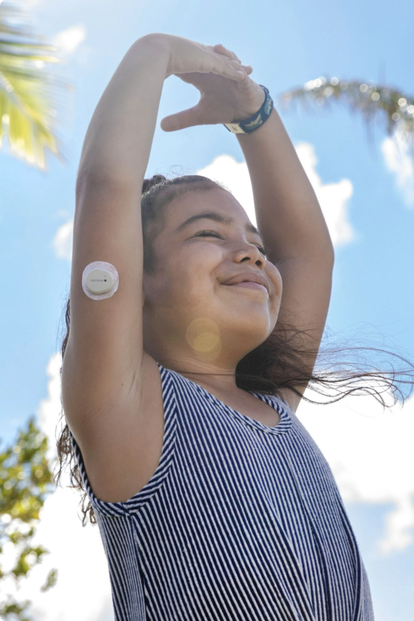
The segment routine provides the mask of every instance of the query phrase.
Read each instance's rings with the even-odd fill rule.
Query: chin
[[[269,313],[269,309],[262,305],[254,304],[245,305],[239,304],[231,315],[232,315],[231,321],[236,325],[244,325],[248,331],[256,331],[260,333],[266,333],[269,331],[272,324],[272,318]],[[228,317],[230,314],[225,313]]]
[[[272,330],[272,325],[273,325],[268,316],[264,317],[253,313],[248,315],[241,322],[240,318],[240,314],[227,324],[225,328],[227,334],[233,334],[232,338],[236,338],[240,341],[244,341],[250,347],[249,351],[256,348],[268,338]]]

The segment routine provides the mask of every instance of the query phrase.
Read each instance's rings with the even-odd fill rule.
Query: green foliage
[[[3,131],[8,138],[12,154],[22,159],[27,163],[42,170],[46,169],[45,148],[49,148],[62,162],[67,162],[61,152],[60,142],[53,130],[57,117],[57,107],[68,100],[67,96],[60,103],[53,89],[59,85],[68,90],[74,90],[73,86],[50,74],[46,63],[62,63],[60,59],[49,54],[58,51],[56,47],[40,42],[45,38],[37,35],[37,41],[28,42],[27,39],[34,37],[27,24],[16,26],[16,16],[21,22],[26,15],[16,6],[0,3],[0,148],[2,147]]]
[[[54,491],[53,475],[47,458],[48,442],[47,438],[36,425],[34,417],[30,417],[25,428],[19,431],[16,442],[0,453],[0,589],[6,578],[11,577],[18,583],[23,578],[27,578],[32,568],[39,563],[48,551],[42,546],[33,546],[32,542],[36,529],[36,524],[47,495]],[[30,605],[29,601],[18,603],[11,596],[5,602],[0,595],[0,618],[5,619],[18,619],[22,621],[30,621],[26,616],[26,609]],[[2,557],[5,545],[11,543],[15,548],[16,562],[10,571],[4,572],[2,568]],[[51,569],[42,588],[43,592],[54,586],[57,580],[57,569]]]
[[[381,85],[358,80],[341,80],[336,77],[328,78],[322,76],[316,79],[306,82],[303,86],[286,91],[279,96],[278,100],[284,109],[288,109],[294,103],[299,104],[308,112],[308,104],[313,104],[318,108],[325,111],[334,103],[346,106],[351,112],[360,114],[369,130],[373,121],[377,120],[390,137],[398,128],[410,149],[414,159],[414,97],[404,93],[400,90],[385,84]],[[370,140],[372,135],[368,134]]]

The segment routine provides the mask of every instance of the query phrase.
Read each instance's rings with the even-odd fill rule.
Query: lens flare
[[[186,333],[186,340],[194,352],[198,359],[205,361],[210,361],[214,360],[220,355],[222,348],[219,328],[215,322],[206,317],[199,317],[191,322],[187,328]]]

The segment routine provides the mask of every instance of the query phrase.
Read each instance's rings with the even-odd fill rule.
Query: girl
[[[60,461],[69,456],[76,459],[71,475],[90,502],[83,515],[98,523],[109,565],[115,620],[374,621],[368,580],[355,537],[329,465],[295,413],[313,373],[330,301],[334,251],[319,204],[266,88],[251,80],[252,69],[221,45],[210,46],[158,32],[138,39],[128,50],[98,104],[86,134],[78,170],[70,298],[66,310],[67,333],[62,346],[62,402],[67,423],[58,443]],[[170,132],[194,125],[224,124],[235,133],[250,171],[259,230],[253,226],[239,202],[221,185],[199,175],[145,178],[164,79],[175,74],[202,92],[197,106],[162,119],[161,128]]]

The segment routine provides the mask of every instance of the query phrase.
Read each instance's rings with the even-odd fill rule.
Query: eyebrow
[[[217,212],[205,212],[207,213],[197,214],[192,216],[183,222],[176,230],[176,232],[179,232],[194,222],[201,219],[208,219],[212,220],[216,222],[223,223],[228,225],[234,223],[234,219],[228,216],[224,216]],[[254,233],[258,235],[262,241],[264,241],[258,229],[254,225],[250,223],[246,223],[245,228],[246,231]]]

